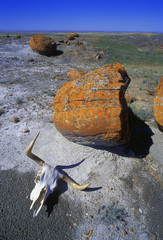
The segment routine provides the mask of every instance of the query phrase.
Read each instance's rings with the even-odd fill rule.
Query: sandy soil
[[[53,109],[53,97],[64,83],[68,81],[66,73],[74,67],[89,71],[104,64],[104,59],[95,59],[98,51],[88,46],[85,40],[83,49],[73,43],[68,46],[63,43],[58,46],[58,55],[54,57],[45,57],[32,52],[29,46],[29,38],[15,39],[8,39],[0,38],[0,45],[0,146],[1,150],[0,165],[0,173],[1,177],[0,186],[1,191],[0,198],[0,240],[7,240],[21,239],[34,240],[42,239],[51,240],[71,239],[75,240],[82,239],[102,240],[115,239],[138,240],[153,239],[163,239],[163,220],[162,216],[163,208],[162,175],[163,135],[158,129],[133,117],[132,127],[135,134],[131,143],[127,146],[114,149],[93,148],[76,144],[68,141],[56,130],[52,121]],[[30,204],[29,196],[34,186],[34,179],[39,168],[36,163],[26,157],[25,152],[26,147],[39,130],[40,134],[34,148],[34,153],[53,166],[58,166],[80,184],[91,182],[90,188],[85,191],[77,191],[60,181],[59,186],[47,200],[38,217],[33,219],[32,214],[29,210]]]

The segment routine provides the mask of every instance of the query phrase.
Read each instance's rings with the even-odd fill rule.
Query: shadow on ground
[[[144,221],[146,226],[146,230],[150,233],[154,234],[155,237],[151,238],[144,237],[139,239],[163,239],[163,217],[162,219],[163,206],[162,201],[163,203],[163,191],[161,186],[157,180],[140,165],[141,166],[135,166],[127,177],[121,179],[121,180],[123,184],[124,188],[131,196],[131,201],[133,201],[134,208],[139,210],[137,211],[141,213],[138,217],[138,213],[137,215],[137,219],[139,217],[141,221],[141,216],[144,215]],[[138,179],[134,182],[133,179]]]
[[[57,182],[57,186],[51,194],[49,195],[44,204],[45,205],[47,206],[48,217],[49,217],[53,210],[55,205],[58,203],[60,195],[67,191],[68,189],[68,184],[60,179]],[[84,162],[87,159],[84,159],[78,163],[71,165],[66,166],[62,166],[60,165],[56,166],[56,168],[58,171],[72,179],[65,171],[62,170],[67,169],[75,168]],[[103,187],[96,187],[92,188],[88,187],[87,189],[81,191],[90,192],[96,191],[101,189]],[[75,190],[78,191],[80,190]]]
[[[52,56],[59,56],[63,54],[64,52],[60,50],[57,50],[55,54]]]
[[[136,116],[134,114],[130,108],[129,109],[129,124],[131,131],[131,137],[130,142],[125,146],[133,152],[136,157],[144,157],[148,155],[149,154],[149,150],[152,144],[153,144],[153,140],[152,139],[153,133],[149,126],[144,122],[141,120]]]
[[[35,173],[21,173],[17,171],[13,170],[9,170],[5,171],[0,171],[0,178],[4,180],[0,182],[0,187],[1,191],[0,198],[0,239],[7,240],[12,240],[19,239],[23,240],[36,239],[56,240],[65,239],[73,239],[73,234],[75,234],[75,229],[69,229],[69,226],[73,226],[74,221],[79,224],[83,218],[83,209],[80,205],[80,203],[75,201],[75,199],[70,201],[61,197],[58,202],[54,207],[54,211],[52,212],[50,217],[48,219],[46,210],[44,205],[41,211],[37,218],[33,218],[32,213],[29,209],[31,203],[29,197],[32,189],[34,185],[34,179]],[[58,192],[55,191],[54,194]]]
[[[131,132],[131,137],[129,142],[123,145],[115,146],[113,147],[105,145],[106,146],[100,145],[95,145],[97,146],[90,145],[90,147],[92,147],[96,149],[99,149],[111,152],[117,154],[121,156],[128,157],[134,157],[141,158],[145,157],[149,154],[149,150],[152,144],[153,144],[153,140],[152,139],[153,133],[149,126],[143,121],[141,120],[135,115],[134,114],[130,108],[129,109],[129,125]]]

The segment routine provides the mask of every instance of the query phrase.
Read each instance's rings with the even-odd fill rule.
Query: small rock
[[[30,132],[30,130],[26,128],[24,129],[24,133],[26,133]]]
[[[22,36],[17,34],[16,37],[18,39],[22,38],[20,37]]]
[[[12,93],[8,93],[8,96],[13,96],[13,94]]]
[[[14,58],[13,56],[13,60],[14,60],[18,61],[19,59],[19,58],[15,56]]]
[[[96,205],[98,203],[97,199],[95,199],[94,202]]]
[[[152,163],[152,168],[158,169],[159,165],[158,163]]]
[[[99,53],[96,57],[96,59],[100,60],[100,58],[101,60],[103,56],[100,54]]]
[[[17,123],[21,120],[19,118],[14,116],[12,120],[14,123]]]
[[[125,236],[127,235],[127,232],[123,227],[122,230]]]
[[[60,43],[59,41],[56,41],[56,44],[57,46],[61,44]]]
[[[157,238],[155,234],[151,233],[149,233],[149,235],[152,240],[156,240]]]
[[[34,62],[35,61],[34,58],[32,58],[27,60],[30,62]]]
[[[81,46],[84,44],[82,42],[78,41],[74,44],[76,45]]]
[[[64,40],[60,40],[57,42],[61,43],[64,43]]]
[[[0,117],[4,112],[4,110],[2,109],[0,109]]]

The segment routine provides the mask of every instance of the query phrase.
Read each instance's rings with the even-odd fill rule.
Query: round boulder
[[[158,86],[156,90],[154,101],[154,116],[160,130],[163,131],[163,77],[161,78],[160,79]]]
[[[18,39],[22,38],[20,37],[22,36],[17,34],[15,37]]]
[[[71,33],[70,35],[74,37],[75,39],[75,37],[79,37],[79,34],[77,33]]]
[[[75,37],[79,37],[79,34],[75,33],[70,33],[72,34],[66,35],[66,39],[67,38],[70,40],[75,40]]]
[[[34,51],[42,55],[50,56],[55,55],[57,49],[57,45],[53,39],[47,36],[46,36],[39,34],[40,35],[35,35],[31,37],[30,42],[30,46],[32,49]]]
[[[112,146],[125,143],[129,140],[130,134],[128,120],[128,109],[124,94],[130,81],[130,79],[122,64],[116,63],[114,64],[105,66],[84,75],[76,79],[74,79],[66,83],[58,92],[54,99],[54,111],[53,120],[56,128],[64,136],[68,139],[75,142],[87,145],[100,145],[107,144],[108,146]]]
[[[70,35],[66,35],[66,38],[68,38],[68,40],[75,40],[74,35],[73,37],[70,33]]]

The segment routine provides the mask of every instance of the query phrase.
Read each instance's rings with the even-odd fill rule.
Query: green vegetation
[[[21,105],[23,102],[24,101],[20,98],[17,98],[16,100],[16,104]]]
[[[143,66],[163,66],[163,54],[160,50],[158,55],[157,56],[158,51],[151,51],[151,49],[147,50],[139,49],[136,45],[129,43],[126,41],[121,40],[113,38],[114,39],[110,39],[106,37],[103,37],[98,40],[90,43],[97,47],[101,50],[103,50],[107,57],[107,59],[106,63],[110,63],[119,62],[125,65],[133,65],[138,67]],[[147,47],[147,42],[146,45]]]
[[[120,62],[124,65],[127,72],[133,81],[139,82],[141,88],[146,88],[153,89],[157,87],[159,80],[163,75],[163,49],[159,47],[163,41],[163,34],[141,33],[142,34],[132,33],[109,33],[102,36],[98,35],[96,39],[95,37],[89,40],[89,44],[97,47],[100,51],[104,51],[105,54],[106,64],[111,64],[116,62]]]
[[[146,88],[153,89],[157,87],[160,79],[163,75],[163,67],[158,66],[152,67],[153,66],[149,67],[145,66],[146,67],[141,66],[141,67],[129,65],[128,65],[124,68],[126,68],[127,72],[133,81],[134,78],[137,82],[137,80],[141,80],[141,81],[145,86],[146,84]]]

